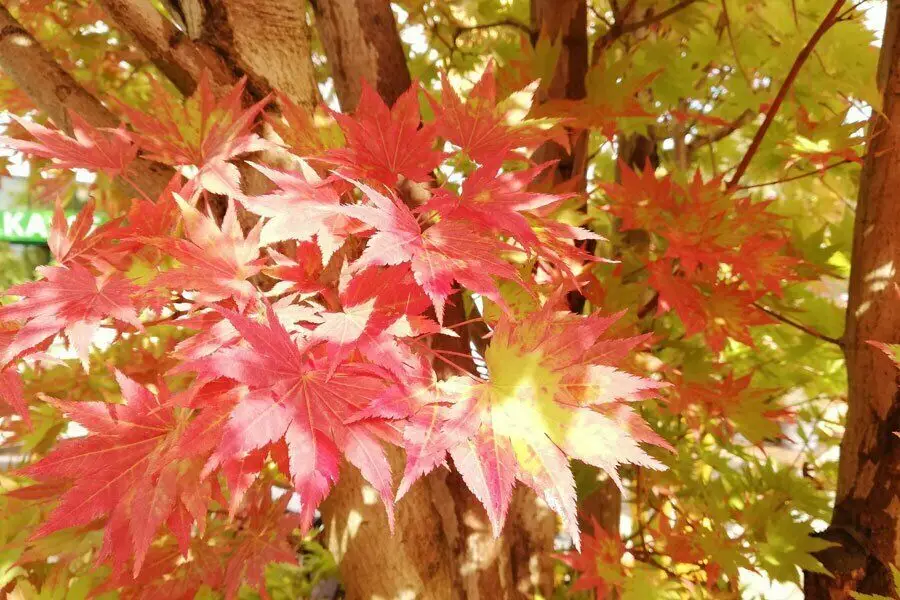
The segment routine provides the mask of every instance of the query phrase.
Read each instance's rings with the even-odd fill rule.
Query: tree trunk
[[[866,342],[900,343],[900,314],[897,291],[897,262],[900,257],[900,35],[900,3],[890,2],[877,82],[884,95],[883,114],[873,114],[869,132],[871,136],[864,167],[856,212],[849,299],[844,340],[849,383],[847,424],[841,447],[837,496],[831,525],[822,536],[841,545],[822,552],[819,557],[835,578],[807,573],[805,579],[806,598],[813,600],[850,600],[850,591],[896,597],[889,566],[900,563],[900,438],[894,433],[900,430],[900,400],[898,396],[898,371],[889,358]]]
[[[585,79],[589,68],[587,22],[587,4],[579,0],[532,0],[531,7],[532,30],[562,41],[561,51],[555,76],[540,101],[555,99],[581,100],[586,96]],[[538,163],[553,160],[559,161],[552,175],[555,185],[576,178],[576,189],[584,193],[586,185],[587,152],[588,136],[587,131],[579,131],[570,136],[571,153],[555,142],[547,142],[535,151],[533,158]],[[580,508],[580,519],[583,525],[588,525],[592,518],[610,535],[618,535],[622,504],[621,492],[611,479],[605,478],[594,492],[583,501]],[[583,311],[586,301],[580,293],[572,292],[568,298],[570,310],[579,314]],[[594,244],[590,241],[587,250],[594,251]]]
[[[232,72],[235,79],[246,74],[251,95],[258,98],[276,90],[307,109],[314,108],[319,98],[311,56],[305,4],[298,0],[220,0],[213,2],[202,0],[174,0],[173,4],[184,24],[188,36],[204,54],[211,48]],[[112,0],[103,0],[108,4],[117,4]],[[140,0],[126,0],[133,4]],[[140,41],[138,34],[133,34]]]
[[[173,84],[185,96],[192,94],[202,73],[206,71],[214,90],[217,94],[231,87],[235,80],[235,72],[212,47],[192,40],[159,12],[150,0],[98,0],[113,24],[120,30],[128,34],[154,64]]]
[[[361,92],[361,84],[364,79],[374,87],[389,106],[412,84],[406,61],[406,54],[397,32],[393,13],[388,0],[309,0],[316,16],[316,26],[325,49],[340,104],[343,111],[349,113],[355,111]]]
[[[552,588],[552,545],[556,530],[556,517],[532,492],[520,487],[514,495],[503,537],[494,540],[484,509],[455,472],[443,470],[433,473],[414,486],[397,506],[396,532],[390,534],[384,510],[355,468],[342,468],[341,479],[321,507],[328,546],[338,560],[348,599],[407,598],[462,600],[532,597],[536,593],[548,596]],[[411,80],[389,2],[382,0],[315,0],[316,26],[325,47],[342,110],[350,111],[357,106],[363,78],[373,85],[386,102],[391,103],[410,86]],[[468,352],[468,331],[463,328],[460,339],[448,338],[437,341],[446,350]],[[459,300],[445,314],[445,324],[461,322],[467,318]],[[395,472],[403,472],[403,454],[395,449],[390,455]]]

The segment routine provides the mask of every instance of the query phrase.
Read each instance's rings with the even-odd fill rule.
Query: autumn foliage
[[[785,142],[767,142],[759,184],[740,180],[765,133],[755,126],[772,108],[755,96],[727,119],[712,112],[715,98],[666,103],[663,69],[635,68],[631,50],[613,60],[596,60],[582,98],[548,97],[548,65],[559,45],[539,33],[517,41],[515,60],[484,60],[471,86],[444,72],[414,83],[391,106],[366,82],[352,114],[324,106],[309,111],[277,91],[264,96],[244,79],[225,89],[205,72],[192,94],[182,96],[150,77],[147,103],[109,103],[123,124],[114,128],[95,127],[74,112],[69,127],[33,116],[14,116],[1,144],[33,161],[49,180],[89,171],[104,185],[74,214],[61,194],[57,198],[48,244],[53,263],[38,267],[35,279],[9,287],[0,310],[0,440],[29,454],[1,479],[0,508],[28,519],[8,539],[0,536],[11,562],[68,580],[80,560],[101,569],[96,576],[79,573],[94,595],[118,594],[120,598],[195,598],[211,590],[232,599],[250,591],[267,596],[272,563],[299,565],[303,554],[320,550],[323,504],[348,472],[359,472],[366,503],[382,505],[392,532],[404,528],[404,504],[435,472],[452,472],[479,503],[480,537],[499,539],[514,526],[516,494],[552,511],[562,549],[553,588],[597,598],[716,597],[739,593],[740,570],[763,572],[774,580],[797,581],[798,568],[822,572],[814,553],[829,544],[811,536],[814,519],[828,518],[824,487],[805,459],[827,435],[817,428],[842,382],[838,339],[819,330],[839,313],[824,288],[846,274],[849,238],[831,224],[807,226],[803,206],[796,208],[771,190],[766,173],[813,168],[797,179],[825,182],[825,173],[837,165],[858,166],[861,138],[853,128],[828,123],[793,97],[778,119]],[[636,507],[625,516],[631,535],[606,529],[583,507],[606,481],[615,502]],[[655,127],[677,142],[662,165],[657,152],[626,157],[623,149]],[[151,190],[138,175],[151,164],[169,183]],[[768,454],[792,442],[803,445],[792,465]],[[713,155],[712,145],[735,131],[747,134],[722,153]],[[684,144],[708,140],[711,168]],[[744,82],[734,67],[711,74]],[[812,434],[796,422],[815,421]]]
[[[346,143],[318,154],[286,155],[290,148],[258,137],[251,129],[262,105],[239,110],[240,87],[215,104],[205,86],[198,90],[199,132],[157,127],[151,118],[134,119],[135,132],[96,130],[79,121],[75,136],[29,124],[35,142],[6,141],[21,151],[50,158],[62,165],[126,173],[137,152],[197,171],[189,182],[176,175],[162,197],[136,203],[128,215],[89,232],[90,207],[69,227],[59,211],[54,222],[52,251],[59,266],[42,268],[40,280],[8,290],[21,299],[0,309],[0,319],[16,326],[5,336],[4,361],[43,359],[49,341],[61,334],[89,369],[91,338],[102,323],[127,336],[145,331],[143,320],[196,332],[171,349],[169,368],[139,382],[117,370],[122,403],[103,404],[44,399],[89,433],[65,443],[22,472],[38,482],[18,495],[62,494],[34,538],[105,519],[100,560],[109,560],[119,581],[142,577],[143,569],[165,558],[173,571],[183,570],[176,558],[192,549],[192,530],[202,539],[210,507],[222,502],[230,515],[272,510],[258,491],[245,503],[247,491],[283,480],[299,494],[301,532],[310,528],[317,508],[346,468],[356,468],[377,492],[392,522],[396,497],[449,458],[487,511],[496,535],[501,532],[516,481],[533,488],[557,513],[578,546],[574,480],[566,462],[573,457],[605,470],[615,480],[620,463],[663,468],[641,445],[669,446],[627,405],[663,385],[616,368],[648,337],[609,337],[616,318],[570,314],[561,297],[579,285],[574,273],[594,257],[559,239],[597,239],[589,231],[553,220],[553,209],[565,203],[568,195],[530,189],[547,165],[528,166],[521,133],[496,121],[490,133],[493,155],[520,162],[527,168],[503,172],[494,158],[475,169],[458,190],[436,185],[434,172],[443,162],[483,156],[475,129],[485,96],[467,108],[454,94],[435,122],[421,127],[416,86],[390,110],[368,86],[355,116],[336,115]],[[448,360],[429,345],[435,336],[459,336],[443,318],[447,304],[463,302],[461,287],[495,309],[485,356],[487,379],[454,364],[459,374],[439,380],[431,359]],[[234,159],[262,149],[283,154],[284,169],[248,163],[274,184],[266,194],[244,195]],[[403,447],[408,461],[398,488],[394,485],[385,445]],[[284,525],[272,523],[273,542],[259,561],[284,559]],[[188,595],[215,573],[177,577],[171,591]],[[410,184],[427,184],[428,201],[418,205],[402,191]],[[507,302],[500,289],[507,283],[521,288],[526,296]],[[438,130],[455,146],[448,152],[435,151]],[[245,568],[248,583],[261,585],[262,569]],[[237,212],[260,217],[244,232]],[[177,390],[170,390],[164,376],[187,376]],[[17,393],[8,400],[28,420],[28,411]],[[228,590],[236,591],[240,576],[228,568]],[[171,535],[169,545],[150,545],[163,533]],[[526,141],[539,144],[544,137],[534,128]],[[7,369],[14,387],[21,388],[15,369]],[[208,211],[225,204],[221,220]],[[494,86],[490,70],[479,85]]]

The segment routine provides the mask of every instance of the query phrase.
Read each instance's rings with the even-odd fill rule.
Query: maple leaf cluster
[[[657,241],[646,265],[650,285],[657,293],[659,313],[674,311],[682,321],[686,335],[702,333],[712,350],[720,351],[728,338],[753,346],[749,327],[771,323],[769,316],[759,308],[758,301],[767,294],[781,295],[785,283],[802,279],[798,271],[801,261],[790,253],[789,239],[774,213],[766,211],[770,202],[752,200],[748,197],[736,197],[723,186],[721,176],[703,181],[698,171],[688,184],[678,183],[671,173],[659,178],[648,163],[642,173],[620,164],[621,183],[601,184],[611,200],[610,211],[620,218],[622,231],[637,230],[651,232]]]
[[[130,129],[95,130],[78,121],[75,136],[29,124],[34,141],[5,140],[15,148],[72,166],[123,174],[138,156],[169,164],[181,171],[159,197],[135,200],[129,213],[92,230],[92,205],[69,226],[58,208],[49,244],[57,265],[41,268],[39,280],[8,290],[19,299],[0,308],[3,377],[0,395],[26,419],[36,399],[24,397],[17,364],[42,362],[54,340],[66,340],[88,370],[96,331],[103,326],[128,337],[160,322],[192,333],[169,352],[166,372],[116,373],[121,403],[41,399],[88,430],[86,435],[66,440],[23,472],[58,503],[35,534],[36,539],[69,527],[103,526],[102,559],[113,563],[116,586],[163,580],[171,588],[152,592],[181,597],[197,582],[186,574],[202,561],[219,561],[203,577],[236,577],[261,585],[265,561],[293,559],[286,541],[295,525],[305,531],[344,470],[355,467],[377,492],[392,524],[395,502],[425,473],[451,464],[486,508],[495,535],[502,529],[517,480],[536,491],[559,516],[577,546],[579,541],[570,458],[594,465],[618,481],[617,469],[624,464],[663,468],[641,445],[668,446],[629,405],[661,385],[616,368],[647,337],[613,338],[607,332],[617,318],[574,314],[561,301],[592,259],[575,241],[596,238],[589,230],[554,220],[554,211],[572,197],[545,187],[548,164],[531,164],[525,151],[561,134],[539,122],[510,123],[489,68],[465,103],[445,80],[441,98],[428,97],[435,119],[423,124],[416,84],[390,108],[366,85],[356,115],[330,114],[344,141],[335,146],[318,134],[311,115],[283,100],[280,116],[264,115],[265,101],[243,109],[241,85],[217,101],[205,83],[183,104],[162,100],[154,116],[125,110]],[[486,322],[486,377],[448,358],[432,342],[441,336],[463,336],[468,322],[447,319],[447,306],[470,305],[469,320]],[[207,539],[223,523],[215,505],[256,533],[223,557]],[[266,517],[285,511],[266,494],[275,482],[292,489],[301,504],[296,519]],[[389,466],[387,446],[404,449],[407,463],[398,485]],[[262,118],[271,119],[281,139],[264,139],[255,133]],[[449,376],[434,369],[445,362],[456,366]],[[217,582],[235,595],[240,581]]]

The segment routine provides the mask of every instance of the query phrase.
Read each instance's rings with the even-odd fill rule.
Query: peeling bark
[[[849,600],[851,591],[895,597],[889,566],[900,563],[900,436],[900,399],[898,395],[898,371],[891,361],[867,341],[900,342],[900,312],[895,288],[900,247],[900,34],[900,4],[891,2],[889,9],[879,68],[879,86],[885,96],[881,113],[874,113],[870,125],[871,142],[867,151],[856,211],[848,309],[844,342],[849,383],[847,425],[842,442],[836,503],[831,525],[821,536],[841,545],[820,553],[819,558],[836,578],[806,573],[805,590],[807,599]]]

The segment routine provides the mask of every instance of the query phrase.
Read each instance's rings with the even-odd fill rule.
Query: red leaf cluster
[[[20,299],[0,308],[3,378],[0,396],[27,418],[15,361],[38,358],[62,334],[89,368],[93,335],[101,325],[134,335],[151,322],[196,332],[165,358],[178,365],[144,386],[117,372],[122,404],[46,400],[88,431],[85,436],[67,440],[25,472],[43,485],[59,485],[65,492],[36,537],[69,527],[104,527],[101,557],[115,564],[112,586],[134,586],[154,580],[153,597],[187,595],[198,580],[187,574],[204,560],[203,574],[235,594],[242,578],[259,585],[266,560],[294,560],[286,541],[295,525],[305,530],[345,468],[357,468],[379,495],[393,524],[394,501],[427,472],[451,462],[485,506],[496,534],[501,530],[516,480],[535,489],[562,518],[576,544],[575,494],[569,459],[578,458],[605,470],[616,480],[619,464],[663,467],[641,445],[667,446],[628,405],[661,385],[615,368],[644,338],[610,339],[605,332],[616,319],[560,312],[558,299],[576,284],[576,274],[593,259],[573,243],[597,235],[554,219],[554,208],[572,195],[534,191],[534,182],[551,164],[513,165],[527,160],[518,151],[556,134],[536,127],[507,124],[490,69],[465,103],[446,83],[440,100],[431,98],[437,120],[423,124],[415,85],[391,109],[366,85],[356,115],[332,114],[346,139],[340,149],[317,144],[313,132],[295,132],[290,138],[307,152],[302,158],[281,147],[281,169],[248,163],[272,182],[269,192],[246,194],[238,166],[247,153],[279,147],[255,133],[264,102],[242,109],[242,85],[217,101],[205,83],[182,105],[164,100],[156,116],[127,111],[134,131],[76,131],[75,137],[31,126],[38,143],[15,143],[20,150],[52,158],[64,165],[121,172],[138,151],[185,170],[156,201],[136,201],[128,214],[92,231],[91,207],[69,225],[59,212],[50,241],[58,266],[41,268],[41,279],[9,290]],[[464,303],[492,331],[485,379],[473,371],[439,380],[431,363],[442,355],[431,339],[466,324],[443,322],[447,303]],[[292,488],[301,505],[296,520],[274,519],[284,508],[267,494],[277,477]],[[458,152],[479,163],[471,172],[459,171],[461,190],[441,181],[440,168],[451,168]],[[405,449],[408,462],[398,489],[386,456],[388,444]],[[211,536],[231,534],[235,518],[255,534],[225,547],[203,542]],[[313,123],[297,106],[286,112],[294,126]],[[445,154],[439,136],[460,148]]]

